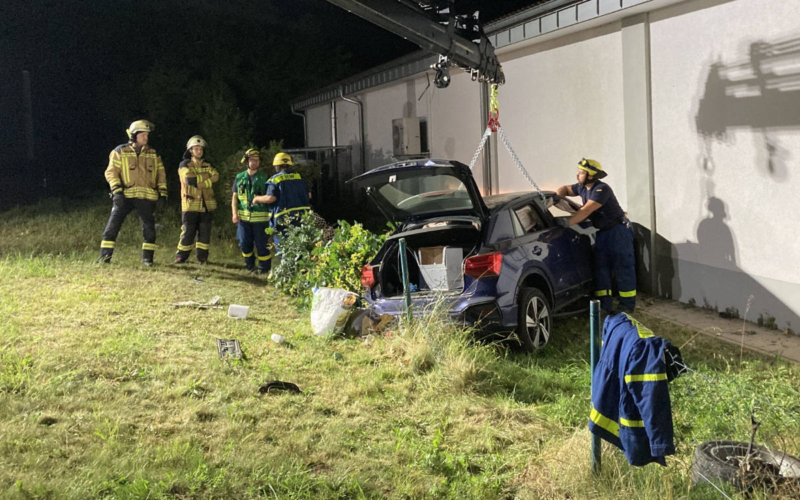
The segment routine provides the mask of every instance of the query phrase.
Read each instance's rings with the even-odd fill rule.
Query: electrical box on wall
[[[420,129],[420,120],[417,118],[401,118],[392,120],[393,152],[394,156],[417,155],[421,154]]]

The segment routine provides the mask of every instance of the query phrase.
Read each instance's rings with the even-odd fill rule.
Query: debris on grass
[[[273,380],[259,387],[259,394],[268,394],[272,391],[286,391],[299,394],[303,393],[295,383]]]
[[[220,359],[223,359],[227,357],[238,359],[242,358],[242,353],[240,344],[238,340],[232,339],[228,340],[224,339],[217,339],[217,344],[219,356]]]
[[[195,301],[188,301],[174,302],[170,304],[172,307],[179,308],[190,308],[204,310],[213,308],[214,309],[220,309],[223,307],[220,304],[221,300],[221,296],[214,296],[211,300],[206,303],[202,303]]]
[[[230,304],[228,310],[228,317],[236,319],[245,319],[247,315],[249,310],[249,306],[238,305],[236,304]]]

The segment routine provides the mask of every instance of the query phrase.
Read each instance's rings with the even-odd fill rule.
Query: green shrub
[[[373,258],[385,241],[386,235],[377,235],[363,228],[361,224],[350,224],[345,221],[339,221],[331,241],[324,242],[322,229],[315,226],[314,216],[309,213],[303,216],[301,227],[288,227],[285,237],[281,241],[281,261],[272,272],[273,282],[285,293],[300,298],[304,305],[308,304],[313,288],[319,286],[345,289],[357,293],[361,288],[361,268]]]

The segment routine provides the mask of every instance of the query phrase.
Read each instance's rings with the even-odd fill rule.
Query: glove
[[[156,209],[157,211],[161,211],[166,207],[167,197],[165,196],[160,196],[157,201],[156,204]]]
[[[191,186],[196,187],[197,187],[198,183],[197,181],[197,177],[191,177],[187,176],[186,179],[186,183]]]
[[[667,376],[669,382],[679,377],[683,373],[688,371],[681,355],[679,348],[667,342],[665,346],[664,358]]]
[[[113,205],[120,205],[124,202],[124,198],[125,198],[122,190],[112,194],[112,201]]]

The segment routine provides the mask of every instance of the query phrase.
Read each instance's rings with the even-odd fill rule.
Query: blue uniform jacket
[[[302,215],[303,212],[310,209],[310,204],[308,196],[308,188],[306,183],[299,174],[291,170],[284,170],[272,176],[267,183],[267,194],[273,196],[277,197],[276,202],[270,205],[271,215],[271,227],[282,226],[287,225],[286,218],[292,215]]]
[[[669,342],[662,338],[654,336],[653,332],[627,314],[623,313],[606,318],[603,329],[603,342],[599,362],[592,376],[592,410],[590,415],[589,428],[592,433],[622,449],[630,465],[641,466],[654,462],[665,465],[665,456],[675,453],[673,441],[673,425],[664,351]]]

